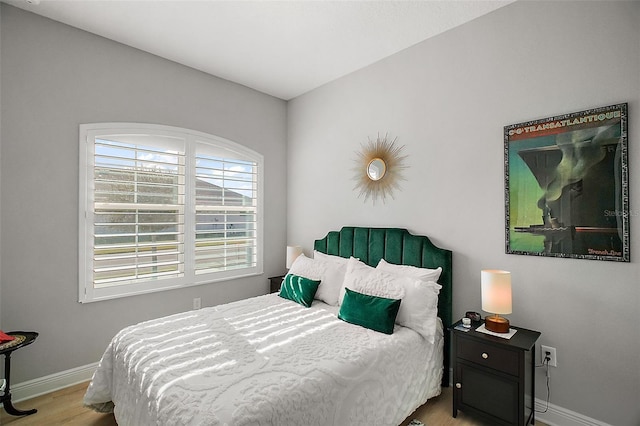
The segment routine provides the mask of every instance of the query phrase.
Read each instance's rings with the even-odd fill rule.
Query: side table
[[[16,416],[25,416],[33,414],[37,412],[37,409],[26,410],[26,411],[15,408],[12,403],[10,390],[11,356],[12,352],[18,349],[28,345],[34,342],[38,335],[38,332],[32,332],[15,331],[13,332],[5,333],[14,337],[16,339],[0,344],[0,355],[5,355],[5,384],[4,393],[0,397],[0,403],[2,403],[6,412],[11,415]]]
[[[284,276],[276,276],[274,277],[270,277],[268,278],[270,283],[270,293],[280,292],[279,291],[284,278]]]
[[[454,383],[453,398],[453,417],[456,417],[458,410],[466,411],[484,418],[493,425],[517,425],[522,426],[535,423],[534,401],[535,393],[535,344],[541,334],[540,332],[512,326],[517,332],[509,339],[495,336],[476,331],[481,323],[474,323],[469,331],[460,331],[454,328],[462,323],[458,321],[452,328],[453,340]],[[530,400],[524,401],[528,392]]]

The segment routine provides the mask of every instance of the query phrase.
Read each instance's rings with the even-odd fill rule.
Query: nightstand
[[[279,291],[284,278],[284,276],[274,276],[276,277],[272,277],[268,278],[270,283],[270,293],[280,292]]]
[[[465,332],[453,329],[460,321],[451,327],[454,370],[453,409],[453,418],[461,410],[480,417],[496,425],[524,425],[535,422],[534,404],[535,392],[535,344],[541,333],[536,331],[510,326],[518,331],[509,339],[490,335],[475,330],[483,323],[473,323],[470,331]],[[525,393],[531,398],[525,402]]]

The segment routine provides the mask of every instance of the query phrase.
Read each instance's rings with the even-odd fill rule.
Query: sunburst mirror
[[[393,198],[393,189],[400,189],[399,181],[404,179],[401,172],[406,168],[404,161],[406,157],[401,155],[404,147],[396,145],[397,139],[389,140],[388,136],[380,137],[379,134],[375,140],[368,139],[368,143],[362,145],[361,151],[357,153],[355,172],[356,185],[353,189],[358,189],[359,193],[358,197],[364,196],[364,202],[371,198],[374,204],[379,197],[384,204],[388,196]]]

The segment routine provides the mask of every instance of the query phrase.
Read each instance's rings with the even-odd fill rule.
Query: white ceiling
[[[155,0],[130,1],[112,0],[2,0],[6,3],[67,24],[283,99],[288,100],[415,44],[508,4],[514,0],[491,0],[353,1],[291,0],[287,1]]]

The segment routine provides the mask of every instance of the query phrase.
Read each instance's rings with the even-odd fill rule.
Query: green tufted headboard
[[[452,312],[452,251],[436,247],[426,236],[418,236],[410,234],[406,229],[394,228],[343,227],[340,231],[331,231],[323,238],[315,241],[313,249],[323,253],[348,258],[352,256],[371,266],[375,267],[382,257],[390,263],[435,269],[442,266],[442,272],[438,283],[443,285],[439,295],[438,310],[438,315],[441,319],[445,328],[444,339],[444,367],[442,385],[447,387],[449,383],[450,351],[450,338],[445,329],[453,323]]]

